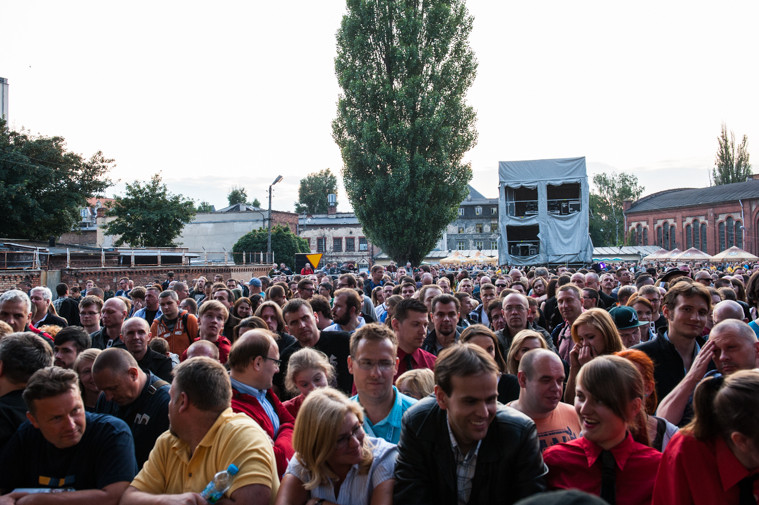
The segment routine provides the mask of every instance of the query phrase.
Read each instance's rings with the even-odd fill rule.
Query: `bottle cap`
[[[227,470],[227,472],[231,475],[236,475],[239,471],[238,467],[234,464],[230,464]]]

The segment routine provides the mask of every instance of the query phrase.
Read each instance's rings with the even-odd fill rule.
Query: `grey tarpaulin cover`
[[[501,232],[499,242],[499,264],[526,265],[578,263],[591,263],[593,247],[589,234],[589,190],[584,157],[574,158],[499,162],[499,227]]]

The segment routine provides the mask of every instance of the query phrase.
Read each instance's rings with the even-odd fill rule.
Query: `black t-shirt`
[[[152,374],[148,374],[148,380],[139,397],[131,404],[122,407],[112,401],[106,401],[104,393],[100,395],[96,406],[96,412],[111,415],[119,418],[128,424],[134,439],[135,454],[137,463],[140,468],[148,458],[157,438],[169,428],[168,409],[170,385]]]
[[[350,353],[349,349],[350,333],[341,331],[322,331],[318,342],[313,348],[324,353],[335,368],[336,374],[337,388],[350,396],[353,385],[353,376],[348,372],[347,359]],[[282,363],[280,367],[280,372],[274,377],[274,384],[279,387],[284,391],[284,379],[287,369],[287,364],[291,355],[304,347],[296,340],[296,342],[284,350],[280,356]],[[290,395],[284,395],[289,399]]]
[[[172,374],[173,364],[170,358],[155,351],[149,348],[148,349],[144,357],[138,361],[138,366],[146,373],[150,372],[160,378],[168,382],[171,382],[173,377]]]
[[[27,420],[26,416],[27,408],[22,396],[23,388],[9,392],[0,398],[0,451],[15,432],[20,425]]]
[[[0,489],[7,491],[17,488],[72,488],[76,490],[101,489],[115,482],[132,481],[138,471],[135,459],[133,438],[128,426],[119,419],[106,415],[86,413],[86,427],[80,442],[71,448],[59,449],[45,439],[39,429],[33,427],[29,421],[25,422],[11,438],[0,456]]]
[[[153,311],[146,308],[145,311],[145,318],[149,326],[152,325],[153,320],[154,320],[156,315],[158,312],[158,310]]]

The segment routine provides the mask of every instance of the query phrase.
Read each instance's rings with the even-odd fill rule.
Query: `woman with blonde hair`
[[[432,394],[434,390],[434,373],[431,369],[425,368],[419,368],[406,371],[397,378],[395,384],[399,392],[416,399],[420,400]]]
[[[79,375],[79,386],[85,408],[89,412],[94,412],[98,397],[100,392],[95,384],[92,372],[92,366],[98,355],[102,352],[100,349],[90,348],[83,351],[78,355],[74,363],[73,370]]]
[[[578,374],[574,406],[582,428],[582,436],[572,441],[551,446],[542,453],[549,470],[547,481],[549,489],[576,489],[599,496],[609,503],[637,505],[651,503],[654,485],[661,456],[660,452],[650,447],[643,410],[644,384],[640,372],[631,362],[618,356],[601,356],[584,365]]]
[[[508,352],[506,363],[506,372],[515,376],[518,372],[519,362],[521,358],[527,351],[538,348],[547,349],[547,345],[542,335],[534,330],[525,329],[520,331],[515,335]]]
[[[393,500],[394,472],[397,448],[384,440],[366,436],[363,430],[363,410],[357,402],[352,402],[342,392],[329,388],[313,390],[304,401],[295,424],[293,436],[294,455],[283,478],[274,505],[391,505]]]
[[[581,313],[574,322],[571,328],[572,338],[575,344],[569,355],[570,359],[568,375],[564,398],[565,403],[573,403],[575,391],[575,384],[577,376],[581,368],[597,356],[611,354],[622,351],[624,347],[621,338],[611,317],[605,309],[593,308]]]
[[[289,359],[285,379],[285,386],[289,393],[298,395],[282,404],[295,419],[304,400],[313,390],[334,385],[336,374],[335,369],[325,354],[312,348],[303,348],[292,354]]]

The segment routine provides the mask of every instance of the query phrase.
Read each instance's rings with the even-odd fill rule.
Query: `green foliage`
[[[102,152],[97,152],[87,160],[78,154],[66,150],[65,138],[59,137],[34,137],[8,129],[6,122],[0,119],[0,213],[3,217],[0,223],[0,237],[46,240],[52,236],[57,237],[71,230],[81,220],[79,210],[87,205],[87,199],[99,195],[113,183],[105,176],[115,162],[104,157]]]
[[[196,208],[196,212],[199,213],[210,213],[215,211],[215,207],[208,202],[204,201],[198,204]]]
[[[603,173],[593,176],[593,182],[597,192],[591,192],[589,204],[590,212],[590,233],[594,246],[622,246],[625,239],[623,204],[626,200],[636,201],[643,192],[645,188],[639,185],[637,176],[623,172],[618,174],[614,173],[610,174]]]
[[[465,96],[475,77],[477,63],[468,42],[473,21],[462,0],[442,0],[434,2],[415,2],[347,0],[347,11],[337,35],[336,75],[343,92],[339,99],[337,117],[333,123],[333,137],[340,148],[344,164],[343,179],[348,196],[368,238],[398,263],[419,263],[434,246],[445,228],[456,216],[459,204],[467,196],[467,185],[473,175],[470,166],[462,162],[463,155],[476,143],[475,111],[465,104]]]
[[[337,194],[337,180],[335,175],[328,168],[319,172],[312,173],[301,179],[298,192],[299,200],[295,206],[296,213],[317,214],[328,213],[328,194]]]
[[[120,235],[119,239],[114,243],[118,246],[128,244],[133,247],[174,247],[173,241],[181,232],[184,226],[192,220],[196,212],[193,202],[182,196],[169,193],[159,174],[155,174],[148,183],[143,185],[138,181],[126,185],[126,197],[115,197],[115,203],[107,215],[117,218],[106,226],[106,234],[111,235]]]
[[[234,186],[230,191],[227,197],[230,206],[238,204],[247,204],[247,193],[245,189],[241,187]]]
[[[308,242],[304,239],[299,237],[292,232],[288,226],[278,225],[272,228],[272,235],[271,244],[274,261],[278,263],[284,262],[289,265],[294,265],[295,253],[309,253]],[[267,249],[268,231],[265,227],[250,232],[244,235],[237,241],[233,247],[233,253],[252,252],[265,252]],[[242,263],[242,254],[234,254],[235,263]]]
[[[256,197],[251,203],[252,206],[258,208],[262,207],[260,202]]]
[[[749,154],[747,150],[747,137],[745,134],[740,144],[736,147],[734,134],[731,130],[729,137],[726,126],[723,122],[722,127],[721,134],[718,138],[718,150],[711,176],[714,185],[720,185],[741,182],[745,182],[752,174],[751,166],[749,162]]]

